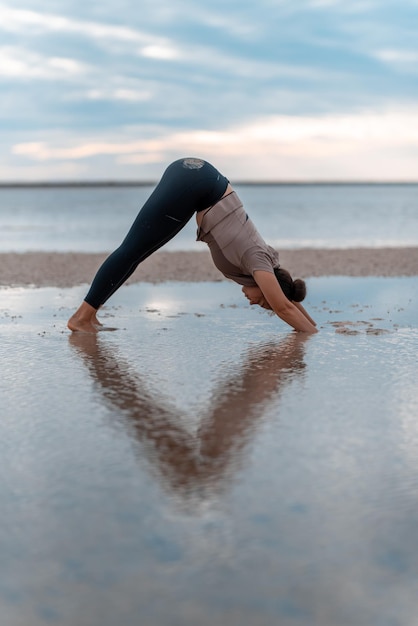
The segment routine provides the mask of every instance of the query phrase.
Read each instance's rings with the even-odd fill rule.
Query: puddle
[[[307,307],[322,331],[313,337],[297,336],[278,320],[248,305],[239,291],[228,283],[133,285],[119,291],[102,314],[102,321],[120,330],[95,337],[69,334],[64,325],[85,289],[1,289],[0,330],[2,360],[0,442],[2,460],[0,546],[1,555],[0,596],[3,623],[8,626],[59,624],[66,626],[138,626],[204,626],[208,624],[335,626],[414,625],[418,608],[416,585],[418,573],[418,388],[417,384],[418,300],[417,279],[310,279]]]

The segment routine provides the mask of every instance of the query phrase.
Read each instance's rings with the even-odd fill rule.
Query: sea
[[[418,184],[242,184],[234,186],[251,218],[266,241],[278,249],[377,247],[405,247],[418,245]],[[0,252],[52,251],[63,252],[106,252],[112,250],[121,242],[141,207],[153,190],[153,185],[117,185],[30,186],[0,187]],[[193,218],[178,235],[166,245],[166,250],[202,250],[202,244],[196,241],[196,225]]]

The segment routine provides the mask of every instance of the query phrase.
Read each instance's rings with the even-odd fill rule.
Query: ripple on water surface
[[[2,558],[0,593],[4,624],[112,626],[116,623],[166,626],[223,623],[246,625],[413,625],[417,611],[418,472],[416,356],[418,347],[416,279],[317,279],[310,281],[308,307],[322,331],[311,338],[291,333],[278,321],[242,302],[241,293],[226,283],[199,285],[133,285],[119,292],[102,314],[104,321],[121,329],[95,337],[67,334],[64,322],[83,294],[81,289],[3,290],[0,317],[2,355],[0,445],[2,455],[0,547]]]

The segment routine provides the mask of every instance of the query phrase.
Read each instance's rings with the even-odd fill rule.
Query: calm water
[[[121,327],[116,333],[102,333],[97,339],[65,332],[65,321],[85,289],[1,289],[0,332],[2,356],[0,442],[2,465],[0,480],[0,605],[2,626],[139,626],[205,626],[223,624],[248,626],[415,626],[418,612],[418,432],[417,427],[418,279],[321,278],[309,280],[309,308],[322,330],[317,336],[303,339],[263,311],[249,307],[230,283],[135,285],[119,290],[103,313],[104,321]]]
[[[418,246],[418,185],[299,185],[261,186],[236,186],[237,191],[261,233],[269,243],[280,249],[297,247]],[[113,250],[123,238],[141,206],[152,191],[152,187],[134,187],[92,188],[18,189],[0,189],[0,252],[33,250],[52,251],[84,251],[89,252]],[[193,219],[166,248],[174,250],[204,249],[201,243],[195,243],[195,224]]]

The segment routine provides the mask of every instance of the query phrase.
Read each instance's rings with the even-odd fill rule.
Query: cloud
[[[48,33],[54,33],[80,36],[97,41],[107,46],[113,42],[117,42],[127,48],[135,45],[138,53],[151,58],[158,58],[169,60],[177,57],[177,53],[173,46],[166,38],[141,31],[133,28],[100,22],[86,21],[61,16],[56,14],[11,8],[0,4],[0,30],[13,33],[24,34],[31,37],[38,36]]]
[[[313,116],[272,116],[255,120],[248,124],[217,131],[194,130],[181,132],[167,133],[154,139],[134,140],[119,142],[94,142],[76,143],[71,146],[53,146],[43,142],[33,142],[16,144],[13,148],[13,153],[36,160],[79,159],[100,155],[126,155],[138,152],[171,150],[175,146],[207,147],[216,146],[224,152],[235,152],[245,146],[262,145],[265,151],[269,146],[284,151],[290,148],[293,153],[306,154],[306,146],[311,145],[316,154],[330,154],[335,153],[337,145],[339,150],[371,142],[375,145],[410,145],[418,148],[418,127],[415,123],[418,113],[417,109],[396,111],[364,112],[358,114]]]
[[[259,36],[263,30],[260,26],[260,18],[254,20],[255,16],[247,16],[244,11],[239,11],[235,13],[232,20],[230,13],[223,7],[216,12],[212,6],[206,8],[202,5],[194,2],[192,6],[186,6],[183,8],[182,15],[193,15],[193,22],[198,26],[204,26],[204,28],[209,28],[215,31],[223,31],[230,36],[248,41],[248,38],[253,39]],[[179,15],[177,6],[176,16]],[[262,14],[261,7],[259,13]]]
[[[359,13],[368,12],[376,7],[377,5],[376,1],[370,0],[351,0],[350,2],[346,2],[346,0],[308,0],[308,6],[315,9],[327,9],[331,7],[340,9],[345,13]]]
[[[69,58],[55,56],[51,57],[44,56],[27,50],[23,48],[11,46],[4,46],[0,48],[0,76],[7,77],[39,79],[44,80],[60,80],[82,76],[88,74],[91,70],[89,66],[76,60]]]
[[[141,128],[127,130],[123,140],[77,141],[67,139],[66,143],[30,142],[16,144],[12,151],[15,156],[36,162],[66,162],[107,158],[113,163],[114,173],[128,165],[167,163],[174,158],[190,154],[200,156],[221,164],[225,170],[239,178],[269,179],[330,178],[346,179],[354,176],[361,179],[382,179],[382,174],[393,179],[408,179],[417,177],[415,169],[404,164],[408,162],[406,148],[418,155],[418,128],[414,123],[418,114],[417,109],[374,112],[367,111],[357,114],[297,117],[293,116],[272,116],[252,121],[248,124],[215,131],[194,130],[170,133],[162,129],[156,131],[152,137],[144,137]],[[318,175],[322,167],[323,176]]]
[[[369,155],[384,147],[397,153],[394,171],[411,171],[416,154],[414,115],[418,104],[418,83],[409,78],[416,73],[418,50],[411,24],[418,4],[354,0],[349,3],[338,0],[260,0],[259,4],[179,0],[173,6],[162,0],[145,0],[135,11],[131,0],[122,0],[116,11],[115,3],[87,4],[78,0],[57,4],[28,0],[28,9],[0,3],[0,123],[2,134],[0,149],[1,175],[21,169],[22,177],[48,163],[52,177],[62,163],[75,163],[84,177],[101,178],[107,167],[112,177],[136,175],[135,164],[147,173],[178,154],[193,152],[217,161],[219,156],[228,167],[259,177],[273,174],[278,162],[287,175],[306,177],[310,172],[325,178],[357,151]],[[250,167],[251,154],[258,162],[256,170]],[[373,173],[371,162],[365,169]]]
[[[90,89],[85,92],[84,96],[89,100],[110,100],[132,102],[143,102],[151,99],[153,94],[149,91],[125,88],[113,88],[105,87],[103,88]]]
[[[407,50],[403,49],[386,48],[384,49],[380,49],[373,53],[373,56],[377,59],[399,70],[409,73],[418,74],[418,49],[411,49]]]
[[[164,62],[154,69],[155,79],[161,80],[170,75],[170,68],[164,65],[175,62],[185,73],[181,82],[193,77],[217,75],[219,81],[232,76],[234,81],[247,79],[259,82],[282,78],[312,81],[332,79],[332,72],[325,71],[309,63],[291,63],[265,58],[256,58],[241,48],[238,54],[232,47],[209,45],[206,39],[199,43],[184,39],[177,42],[175,38],[164,37],[133,28],[97,22],[79,20],[48,13],[9,8],[2,5],[0,9],[0,30],[17,33],[29,37],[28,48],[16,49],[11,59],[6,57],[3,65],[8,67],[7,76],[56,77],[50,70],[51,62],[48,56],[34,51],[40,43],[36,39],[43,35],[57,34],[69,37],[80,37],[94,41],[104,47],[104,54],[113,61],[106,67],[106,76],[132,74],[132,65],[136,57]],[[226,16],[200,8],[192,13],[194,21],[240,33],[242,37],[251,30],[256,31],[256,27],[242,21],[241,26],[234,19],[234,27],[229,26],[230,22]],[[90,66],[90,73],[94,67],[98,76],[104,75],[103,58],[98,57],[96,64],[92,59],[86,62],[68,59],[67,75],[72,60],[74,75],[77,67],[80,74]],[[80,47],[73,44],[74,56],[82,54]],[[136,73],[143,73],[145,67],[136,67]],[[125,66],[121,65],[120,57],[124,57]],[[127,65],[126,53],[131,60]],[[209,12],[212,19],[207,18]]]
[[[178,50],[176,50],[173,46],[165,45],[154,45],[156,44],[143,47],[139,52],[142,56],[150,58],[165,60],[174,60],[180,58],[181,56]]]

